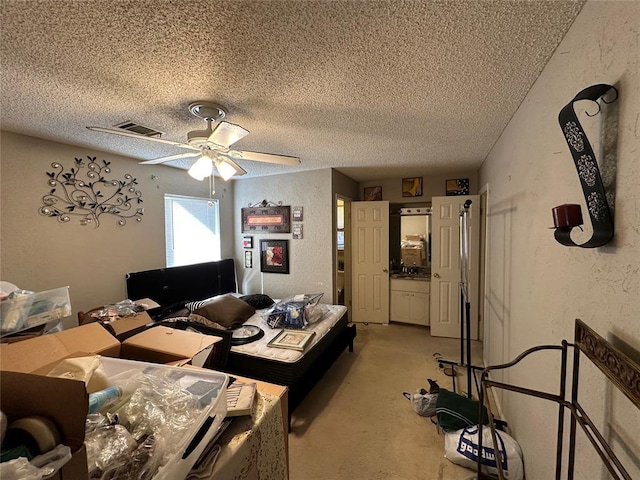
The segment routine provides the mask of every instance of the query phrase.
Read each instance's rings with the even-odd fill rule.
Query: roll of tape
[[[36,416],[26,417],[16,420],[9,425],[7,431],[8,436],[10,431],[20,430],[26,433],[34,440],[38,447],[40,454],[48,452],[57,446],[61,442],[60,434],[57,427],[53,421],[45,417]]]

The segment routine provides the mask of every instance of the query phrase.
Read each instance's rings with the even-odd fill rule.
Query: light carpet
[[[460,340],[431,337],[428,327],[392,323],[388,325],[357,324],[358,331],[353,354],[345,351],[294,412],[289,440],[290,480],[378,479],[391,480],[465,480],[473,477],[475,472],[455,465],[444,457],[444,437],[430,419],[416,414],[402,392],[414,392],[420,388],[430,389],[426,378],[435,379],[441,387],[452,390],[452,377],[445,375],[434,356],[437,352],[447,360],[459,361],[460,355]],[[472,364],[480,366],[482,356],[480,342],[472,342]],[[459,389],[466,390],[466,382],[463,372],[459,371],[456,380]]]

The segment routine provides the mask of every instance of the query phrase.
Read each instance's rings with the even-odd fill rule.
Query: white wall
[[[489,230],[486,296],[488,303],[485,352],[492,365],[510,360],[526,348],[541,344],[558,344],[562,339],[573,340],[575,319],[580,318],[606,338],[619,345],[640,351],[640,192],[638,188],[640,177],[640,82],[639,59],[640,2],[589,1],[485,161],[480,172],[480,185],[489,184],[488,226]],[[617,159],[617,191],[615,205],[615,237],[612,243],[597,249],[568,248],[560,245],[553,238],[551,208],[564,203],[581,203],[584,217],[589,221],[575,167],[557,120],[558,113],[581,89],[597,83],[614,84],[621,92],[618,101],[608,112],[618,116]],[[605,387],[601,375],[589,369],[581,378],[580,397],[594,420],[625,460],[633,478],[640,478],[640,416],[628,401]],[[551,479],[555,453],[556,407],[549,403],[513,394],[503,394],[502,403],[507,419],[524,451],[527,479]],[[505,376],[504,380],[526,386],[558,391],[557,364],[546,354],[536,356],[533,362]],[[579,435],[576,478],[587,479],[609,478],[600,465],[599,457],[587,448],[584,436]],[[583,110],[595,111],[593,104],[581,104],[576,108],[598,158],[603,114],[589,119]]]
[[[237,264],[239,289],[244,293],[263,293],[273,298],[281,298],[298,293],[323,293],[322,303],[332,303],[333,295],[332,290],[333,280],[332,276],[333,236],[332,220],[333,216],[331,181],[331,169],[322,169],[291,174],[242,179],[236,181],[234,192],[235,208],[235,232],[236,236],[235,257],[239,259],[245,257],[241,242],[242,236],[241,208],[257,204],[263,200],[284,205],[303,207],[303,238],[294,240],[291,233],[286,234],[247,234],[253,236],[253,268],[245,269],[243,262]],[[289,239],[290,274],[260,273],[260,239]]]
[[[11,282],[24,289],[41,291],[68,285],[73,313],[72,318],[64,323],[71,325],[77,317],[77,312],[126,299],[125,274],[129,272],[165,267],[164,193],[204,197],[208,199],[208,182],[199,182],[189,177],[185,171],[158,165],[138,165],[138,160],[1,131],[0,165],[1,169],[0,252],[0,280]],[[65,167],[65,173],[73,166],[74,158],[81,157],[86,161],[87,155],[96,156],[98,161],[106,160],[111,162],[111,178],[123,179],[128,172],[137,179],[145,211],[141,223],[129,221],[124,227],[118,227],[111,215],[101,215],[101,227],[82,226],[75,220],[65,224],[39,214],[42,198],[49,190],[46,172],[53,171],[51,163],[58,162]],[[233,182],[225,183],[219,181],[214,198],[220,199],[223,259],[233,255]]]

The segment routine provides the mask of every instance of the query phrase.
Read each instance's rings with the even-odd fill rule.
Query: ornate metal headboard
[[[614,479],[633,480],[613,451],[607,441],[590,418],[578,399],[579,375],[581,353],[589,359],[610,381],[619,390],[640,410],[640,366],[579,319],[575,320],[575,344],[570,344],[564,339],[560,345],[544,345],[531,348],[525,351],[509,363],[487,367],[482,371],[480,398],[480,405],[484,404],[489,411],[489,423],[494,445],[498,444],[496,436],[496,429],[490,402],[485,402],[487,389],[497,388],[545,399],[559,404],[557,430],[556,480],[561,480],[563,449],[565,445],[564,424],[565,409],[571,414],[567,466],[567,480],[574,480],[576,432],[579,425]],[[560,352],[561,356],[560,388],[558,394],[535,390],[492,380],[488,376],[491,371],[509,368],[531,354],[543,350],[555,350]],[[573,357],[571,395],[567,400],[566,382],[568,373],[567,362],[569,348],[573,348]],[[495,449],[499,478],[505,479],[499,449]],[[487,477],[480,473],[481,456],[478,456],[477,470],[479,479]],[[482,426],[480,426],[478,451],[482,452]]]

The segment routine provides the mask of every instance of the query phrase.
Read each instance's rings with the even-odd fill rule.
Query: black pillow
[[[249,295],[246,295],[239,298],[257,309],[264,309],[269,307],[275,303],[274,300],[267,295],[261,294],[253,294]]]

